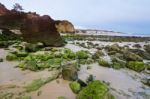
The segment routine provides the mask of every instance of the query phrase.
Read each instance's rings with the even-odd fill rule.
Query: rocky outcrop
[[[0,6],[0,28],[3,29],[17,29],[21,30],[24,40],[30,43],[34,43],[41,42],[45,44],[45,45],[56,46],[61,46],[63,45],[63,41],[55,26],[55,21],[47,15],[41,16],[35,13],[28,12],[30,13],[21,12],[13,10],[7,10],[1,3]]]
[[[0,16],[1,14],[5,14],[5,13],[9,12],[5,7],[4,5],[0,3]]]
[[[64,80],[70,80],[68,81],[76,80],[78,77],[77,72],[77,68],[76,63],[69,63],[65,65],[64,64],[62,71],[62,76]]]
[[[55,24],[53,19],[46,15],[42,16],[32,15],[34,14],[29,14],[28,13],[27,18],[21,28],[21,29],[23,36],[24,40],[25,40],[32,43],[41,42],[45,44],[46,45],[57,46],[61,46],[63,43],[59,33],[57,31],[55,27]]]
[[[61,33],[75,33],[75,31],[74,27],[72,23],[66,20],[61,20],[63,21],[58,20],[56,22],[55,20],[55,25],[57,29],[58,32]]]

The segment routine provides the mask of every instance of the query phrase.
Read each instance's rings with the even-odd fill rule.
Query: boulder
[[[61,33],[75,33],[75,31],[74,27],[72,23],[66,20],[61,20],[63,21],[57,20],[55,21],[55,25],[56,27],[58,32]]]
[[[62,75],[64,80],[70,80],[68,81],[76,80],[78,78],[77,71],[77,64],[73,62],[74,63],[69,63],[64,65],[62,71]]]
[[[145,51],[147,51],[150,55],[150,45],[144,45],[144,47]]]
[[[4,59],[0,58],[0,62],[3,62],[3,60]]]
[[[130,49],[130,51],[138,55],[144,59],[150,60],[150,54],[147,52],[143,50],[139,49]]]
[[[120,52],[121,48],[118,44],[114,44],[110,46],[106,46],[106,49],[109,51],[115,51]]]
[[[81,88],[80,83],[79,83],[75,81],[73,83],[72,81],[69,85],[72,90],[74,93],[78,93],[79,92]]]
[[[137,72],[141,72],[141,71],[145,70],[146,66],[145,66],[144,62],[134,61],[129,61],[127,64],[127,66],[128,68],[133,70]]]
[[[142,81],[142,83],[143,83],[148,86],[150,86],[150,77],[146,77],[148,78],[144,78]]]
[[[63,44],[62,38],[61,38],[59,33],[57,31],[55,27],[55,24],[53,19],[52,19],[48,16],[47,15],[43,16],[39,17],[41,16],[29,14],[27,17],[27,19],[26,19],[24,24],[22,25],[21,30],[24,40],[31,43],[41,42],[45,44],[45,45],[56,46],[62,46]]]
[[[128,51],[127,50],[124,54],[123,52],[124,58],[128,61],[143,61],[143,58],[136,54]]]
[[[139,44],[134,44],[133,47],[137,48],[141,48],[142,46]]]
[[[123,68],[126,66],[126,62],[122,60],[120,60],[120,59],[116,57],[112,57],[112,66],[114,69],[118,69]]]
[[[106,84],[105,84],[100,81],[96,80],[97,81],[93,81],[89,83],[86,87],[81,90],[77,96],[77,98],[75,99],[114,99],[114,95],[113,97],[109,92],[109,90]]]

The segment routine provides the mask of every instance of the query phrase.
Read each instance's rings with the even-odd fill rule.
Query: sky
[[[43,15],[50,15],[53,19],[58,20],[67,20],[71,21],[74,25],[76,27],[93,29],[108,30],[116,31],[121,32],[135,34],[141,34],[146,35],[146,34],[150,35],[150,0],[0,0],[0,2],[10,9],[13,7],[13,4],[18,3],[23,6],[24,11],[28,12],[28,11],[40,13],[38,14]]]

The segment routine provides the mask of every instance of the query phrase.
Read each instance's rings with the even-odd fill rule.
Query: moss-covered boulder
[[[79,59],[87,59],[89,56],[87,51],[85,51],[81,50],[81,51],[76,52],[76,57]]]
[[[134,44],[133,47],[137,48],[141,48],[142,46],[139,44]]]
[[[17,56],[14,54],[10,54],[6,56],[6,60],[11,61],[17,60]]]
[[[78,82],[74,81],[75,82],[72,82],[69,84],[71,89],[72,89],[73,92],[77,94],[80,90],[81,88],[80,84]]]
[[[29,54],[28,53],[24,51],[20,51],[16,53],[16,56],[19,57],[25,57]]]
[[[81,90],[77,96],[77,99],[114,99],[114,97],[109,93],[109,89],[108,89],[107,85],[97,80],[95,81],[93,81],[89,83],[86,87]]]
[[[143,61],[143,58],[136,54],[128,51],[127,50],[124,54],[124,58],[128,61]]]
[[[25,50],[28,52],[35,52],[41,49],[41,47],[40,47],[36,44],[26,43],[25,46]]]
[[[63,96],[60,96],[56,99],[67,99]]]
[[[115,51],[119,52],[121,48],[118,44],[114,44],[110,46],[106,46],[105,49],[107,49],[109,51]]]
[[[102,50],[99,50],[95,52],[92,56],[93,59],[96,60],[100,58],[102,56],[104,56],[104,52],[103,54]]]
[[[145,68],[145,66],[144,62],[136,61],[129,61],[127,64],[127,68],[131,69],[135,71],[140,72],[144,70]]]
[[[107,61],[101,58],[101,59],[98,60],[99,65],[102,66],[106,67],[110,67],[110,63]]]
[[[62,75],[64,80],[71,80],[69,81],[76,80],[78,78],[77,69],[77,63],[75,62],[72,62],[68,63],[64,65],[63,66],[62,71]]]
[[[120,69],[125,67],[126,66],[126,62],[122,60],[120,60],[120,59],[116,57],[112,57],[112,68],[116,69]]]
[[[149,54],[150,52],[150,45],[144,45],[144,50],[148,52]]]
[[[3,62],[3,60],[4,59],[0,58],[0,62]]]
[[[65,59],[75,59],[76,58],[76,54],[72,51],[69,49],[65,48],[63,51],[63,56],[61,56]]]
[[[143,83],[148,86],[150,86],[150,77],[148,78],[149,77],[145,78],[142,80],[142,84]]]
[[[147,52],[143,50],[139,49],[130,49],[130,51],[138,55],[144,59],[149,60],[150,60],[150,54]]]
[[[15,43],[16,42],[10,41],[0,41],[0,48],[7,48],[11,45]]]

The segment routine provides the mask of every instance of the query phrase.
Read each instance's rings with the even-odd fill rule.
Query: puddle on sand
[[[75,98],[76,96],[72,91],[69,86],[69,83],[71,82],[64,80],[60,79],[56,79],[58,80],[55,80],[47,84],[41,88],[37,91],[29,93],[31,94],[29,95],[33,98],[31,99],[56,99],[60,96],[63,96],[67,99],[77,99]],[[38,91],[41,91],[41,94],[39,96],[37,95]]]
[[[142,88],[143,84],[139,81],[135,79],[134,79],[128,74],[126,73],[128,72],[123,72],[126,70],[116,70],[109,68],[98,66],[98,64],[93,64],[91,65],[92,69],[87,70],[86,66],[81,66],[81,70],[79,72],[79,78],[83,80],[86,80],[90,73],[91,74],[96,77],[94,78],[97,80],[99,80],[104,81],[109,83],[110,85],[110,87],[114,90],[111,90],[113,94],[116,98],[117,99],[128,99],[126,98],[128,97],[132,97],[134,98],[127,98],[129,99],[134,99],[135,96],[133,96],[132,92],[139,92],[143,90]]]

